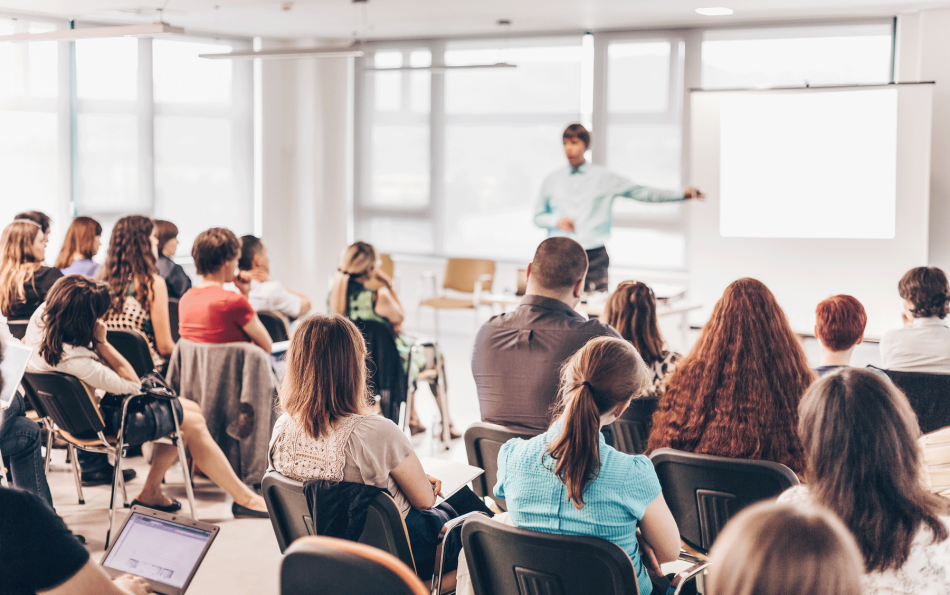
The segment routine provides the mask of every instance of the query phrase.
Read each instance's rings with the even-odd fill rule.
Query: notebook
[[[464,487],[475,478],[484,473],[483,469],[454,461],[423,456],[420,460],[426,473],[442,482],[442,496],[437,498],[436,505],[441,503]]]
[[[137,505],[132,507],[130,515],[101,562],[102,567],[113,578],[128,574],[139,576],[147,580],[154,592],[163,595],[181,595],[185,592],[219,531],[219,527],[191,519],[177,513],[165,513]]]
[[[0,410],[4,410],[9,407],[21,381],[34,349],[27,347],[18,341],[4,340],[2,362],[0,362],[0,373],[3,379],[3,387],[0,391]]]

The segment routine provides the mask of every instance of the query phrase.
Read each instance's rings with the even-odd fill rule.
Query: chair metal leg
[[[400,427],[407,436],[411,438],[411,430],[409,422],[414,406],[414,397],[418,380],[412,381],[411,372],[407,376],[408,382],[407,399],[405,403],[405,418],[401,421],[405,422]],[[417,351],[419,347],[418,343],[412,345],[408,356],[409,366],[411,370]]]
[[[82,490],[81,475],[78,464],[77,459],[75,446],[68,444],[67,449],[71,460],[72,472],[74,477],[79,505],[84,505],[85,503]]]
[[[185,450],[184,441],[181,436],[178,417],[173,403],[171,403],[172,415],[174,421],[176,434],[173,439],[178,448],[178,452],[184,478],[186,493],[188,498],[192,519],[198,520],[193,490],[192,477],[189,468],[187,457]]]
[[[109,526],[106,537],[104,549],[108,549],[113,531],[116,513],[115,506],[116,502],[116,493],[119,488],[122,477],[121,467],[123,446],[122,443],[122,432],[120,428],[115,449],[114,476],[112,489],[110,497],[109,518]],[[100,431],[100,437],[105,443],[105,439]]]
[[[437,397],[440,407],[441,419],[441,434],[440,439],[445,450],[450,450],[451,434],[448,421],[449,419],[447,397],[444,379],[445,370],[440,345],[436,344],[436,351],[437,381]]]

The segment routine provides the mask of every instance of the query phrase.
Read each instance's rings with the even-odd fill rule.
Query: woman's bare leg
[[[136,499],[144,505],[168,506],[172,504],[172,500],[164,495],[161,489],[161,483],[167,470],[175,461],[178,457],[177,449],[169,444],[153,443],[153,449],[152,462],[144,484]]]

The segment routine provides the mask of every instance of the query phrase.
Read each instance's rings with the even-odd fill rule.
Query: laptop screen
[[[212,537],[212,532],[133,512],[102,565],[107,567],[179,588],[182,588],[195,567],[201,560],[206,544]]]
[[[7,408],[16,392],[30,358],[33,350],[16,341],[3,340],[2,362],[0,362],[0,373],[3,379],[3,387],[0,391],[0,408]]]

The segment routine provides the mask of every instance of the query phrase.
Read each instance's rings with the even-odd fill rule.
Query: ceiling
[[[163,20],[196,32],[212,32],[231,35],[289,38],[344,39],[363,31],[367,38],[423,38],[504,33],[507,28],[512,35],[527,32],[637,28],[645,27],[722,25],[731,22],[850,17],[891,16],[904,12],[950,5],[950,1],[894,0],[473,0],[370,0],[365,4],[354,4],[349,0],[168,0]],[[165,0],[0,0],[0,10],[117,23],[152,22]],[[704,17],[693,12],[697,7],[726,6],[735,9],[735,15],[728,17]],[[509,19],[512,25],[504,29],[497,24],[498,19]],[[360,15],[365,10],[365,30]]]

